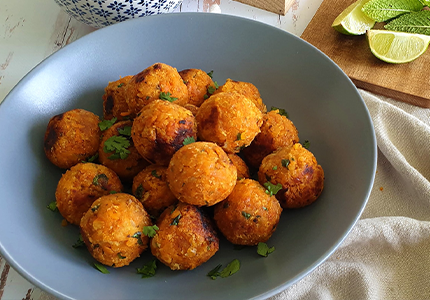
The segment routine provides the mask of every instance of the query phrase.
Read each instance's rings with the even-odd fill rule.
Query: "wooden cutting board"
[[[331,25],[336,17],[348,6],[355,0],[324,0],[313,18],[301,36],[304,39],[319,49],[327,55],[347,74],[357,87],[381,95],[422,107],[430,108],[430,49],[417,59],[412,62],[403,64],[389,64],[381,61],[372,54],[366,40],[366,36],[347,36],[339,33],[332,29]],[[377,24],[381,28],[381,24]]]
[[[235,0],[238,2],[249,5],[278,14],[285,15],[289,9],[294,3],[295,0]]]

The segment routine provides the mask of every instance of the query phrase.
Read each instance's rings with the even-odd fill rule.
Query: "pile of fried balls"
[[[176,68],[162,63],[157,63],[132,76],[126,76],[107,84],[103,98],[103,119],[91,112],[83,109],[74,109],[50,118],[44,137],[44,151],[50,162],[64,170],[55,193],[57,208],[67,223],[79,226],[82,239],[91,255],[100,263],[113,267],[127,266],[149,247],[152,254],[161,262],[173,270],[191,270],[209,260],[219,249],[220,233],[232,244],[252,246],[268,240],[276,230],[283,209],[301,208],[314,202],[321,194],[324,184],[324,173],[313,154],[299,142],[298,129],[277,107],[268,112],[257,88],[251,83],[228,79],[220,87],[212,78],[212,74],[199,69],[188,69],[178,72]],[[144,228],[155,227],[155,233],[146,234]]]

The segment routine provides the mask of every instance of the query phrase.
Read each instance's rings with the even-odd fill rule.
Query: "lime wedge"
[[[335,30],[341,33],[348,35],[360,35],[365,34],[367,30],[371,29],[375,25],[375,21],[366,15],[362,12],[362,8],[365,3],[369,2],[369,0],[359,0],[352,4],[345,9],[334,21],[332,26]]]
[[[390,63],[406,63],[414,60],[424,53],[428,47],[430,42],[430,36],[426,35],[384,30],[369,30],[367,33],[367,39],[372,53],[381,60]]]

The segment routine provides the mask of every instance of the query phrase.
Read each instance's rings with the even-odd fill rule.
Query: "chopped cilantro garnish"
[[[95,262],[94,263],[94,267],[102,273],[104,274],[108,274],[110,273],[105,266],[99,263]]]
[[[157,230],[159,230],[158,226],[156,225],[152,225],[154,226],[144,226],[143,229],[143,234],[148,237],[150,237],[150,238],[155,236]]]
[[[219,271],[222,266],[220,263],[219,265],[218,265],[213,269],[209,272],[208,272],[207,276],[211,277],[210,278],[214,280],[220,275]]]
[[[207,93],[211,95],[216,91],[216,88],[213,86],[209,86],[207,89]]]
[[[278,111],[279,114],[288,118],[289,118],[289,116],[286,110],[284,109],[279,108],[272,106],[271,109],[271,111],[275,110],[279,110]]]
[[[157,178],[161,178],[161,175],[158,175],[156,170],[152,170],[151,173],[151,175]]]
[[[172,221],[170,225],[173,225],[177,226],[181,217],[181,214],[179,214],[179,215],[175,217]]]
[[[275,247],[271,247],[269,248],[267,244],[262,242],[259,242],[257,246],[257,253],[262,256],[265,257],[266,257],[270,254],[275,250]]]
[[[126,257],[121,255],[121,253],[117,253],[118,258],[123,259],[127,258]]]
[[[137,268],[137,274],[141,274],[142,276],[142,278],[147,278],[152,277],[154,276],[156,272],[157,266],[156,260],[152,260],[141,268]]]
[[[83,240],[81,235],[80,234],[78,240],[75,242],[76,243],[71,246],[74,248],[79,248],[85,246],[85,244]]]
[[[124,136],[130,137],[131,135],[131,126],[125,126],[124,128],[118,129],[118,133],[119,133]]]
[[[91,208],[92,212],[94,212],[99,209],[99,208],[101,204],[99,204],[95,205],[95,206]]]
[[[282,185],[279,183],[276,185],[275,185],[268,181],[269,182],[264,183],[264,185],[266,188],[266,194],[267,194],[271,195],[269,196],[276,195],[278,191],[282,189]]]
[[[138,200],[142,199],[143,195],[143,194],[145,191],[142,184],[141,184],[136,188],[135,193],[136,198],[140,199]]]
[[[112,190],[108,193],[112,194],[116,194],[118,192],[113,190]]]
[[[273,170],[277,170],[278,167],[276,165],[271,169]]]
[[[247,219],[249,219],[251,216],[252,215],[244,211],[242,211],[242,215]]]
[[[219,88],[219,84],[215,81],[214,82],[215,88],[218,89]]]
[[[213,78],[213,72],[214,72],[212,69],[211,71],[206,74],[211,78]]]
[[[101,131],[104,131],[111,127],[116,121],[118,119],[115,117],[110,120],[102,120],[98,125]]]
[[[50,203],[47,205],[47,208],[53,212],[58,211],[57,205],[56,201],[54,201]]]
[[[102,187],[106,185],[109,179],[108,179],[107,175],[103,174],[99,174],[94,177],[92,183],[96,186],[102,186]]]
[[[263,207],[264,210],[267,211],[268,211],[267,207]]]
[[[143,243],[141,239],[141,236],[142,232],[136,232],[132,237],[132,238],[136,238],[139,245],[143,245]]]
[[[88,158],[86,161],[82,161],[83,163],[92,162],[96,161],[98,158],[99,154],[97,152],[96,154]]]
[[[126,149],[130,146],[130,142],[126,137],[122,136],[112,136],[105,141],[104,145],[103,150],[106,153],[113,152],[115,153],[108,157],[110,159],[119,159],[119,158],[123,159],[127,158],[130,152],[130,151]]]
[[[303,148],[308,149],[309,149],[310,145],[310,142],[307,140],[305,140],[302,145],[303,145]]]
[[[222,265],[220,264],[218,265],[206,275],[210,277],[210,278],[214,280],[218,277],[225,278],[230,276],[236,273],[240,268],[240,262],[238,259],[234,259],[233,261],[228,264],[225,268],[220,271]]]
[[[178,98],[171,97],[171,96],[170,92],[164,93],[165,92],[160,92],[160,96],[158,97],[162,100],[165,100],[171,102],[172,102],[178,99]]]
[[[125,83],[120,83],[117,87],[119,88],[123,86],[124,84]]]
[[[236,141],[237,139],[238,141],[242,139],[242,134],[240,131],[237,135]]]
[[[288,170],[289,163],[290,165],[290,160],[288,159],[282,159],[281,163],[284,168],[285,166]]]
[[[183,140],[183,144],[184,146],[195,142],[195,141],[194,137],[187,137]]]

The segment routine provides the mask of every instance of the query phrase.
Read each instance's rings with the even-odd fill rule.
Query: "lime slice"
[[[430,42],[430,36],[426,35],[384,30],[369,30],[367,33],[368,42],[372,53],[381,60],[390,63],[406,63],[414,60],[425,52]]]
[[[335,30],[341,33],[348,35],[360,35],[365,34],[367,30],[371,29],[375,25],[375,21],[366,15],[362,12],[362,8],[365,3],[369,2],[369,0],[359,0],[352,4],[345,9],[334,21],[332,26]]]

